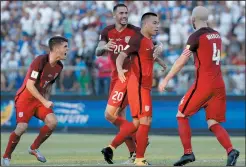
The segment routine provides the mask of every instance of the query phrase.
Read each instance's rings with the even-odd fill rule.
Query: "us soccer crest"
[[[145,110],[147,113],[150,109],[150,106],[146,105],[145,106]]]
[[[125,38],[125,42],[128,43],[131,37],[132,36],[126,36]]]

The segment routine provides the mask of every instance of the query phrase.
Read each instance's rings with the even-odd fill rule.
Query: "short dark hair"
[[[68,42],[68,39],[64,38],[66,37],[58,36],[52,36],[54,37],[50,38],[48,45],[49,43],[49,49],[52,51],[55,45],[60,44],[63,42]]]
[[[159,16],[155,13],[151,12],[146,12],[148,13],[143,14],[141,18],[141,23],[146,19],[150,17],[150,16],[154,16],[158,17]]]
[[[126,7],[128,11],[128,9],[127,6],[124,4],[118,4],[113,7],[113,12],[115,12],[116,11],[118,7]]]

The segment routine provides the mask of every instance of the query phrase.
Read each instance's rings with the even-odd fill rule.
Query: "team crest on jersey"
[[[128,43],[131,37],[132,36],[126,36],[125,38],[125,42]]]
[[[23,112],[19,112],[19,116],[20,118],[23,117]]]
[[[150,109],[150,106],[145,105],[145,110],[147,113]]]

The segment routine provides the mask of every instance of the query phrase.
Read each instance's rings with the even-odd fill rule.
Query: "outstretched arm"
[[[167,85],[169,80],[173,78],[183,67],[187,62],[188,61],[190,56],[192,53],[189,49],[185,49],[182,54],[175,62],[171,69],[167,75],[160,84],[159,87],[159,91],[164,91],[164,90]]]

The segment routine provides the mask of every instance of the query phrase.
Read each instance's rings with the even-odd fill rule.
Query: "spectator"
[[[74,92],[78,91],[78,85],[77,80],[74,74],[73,70],[67,69],[69,70],[65,70],[61,73],[60,80],[60,87],[62,92]]]
[[[3,71],[1,71],[1,91],[6,91],[7,89],[7,81]]]
[[[237,70],[237,72],[232,74],[232,81],[234,86],[233,87],[233,93],[238,94],[245,94],[245,74],[239,70]]]
[[[80,75],[78,79],[78,81],[80,85],[81,93],[83,94],[87,94],[85,95],[91,94],[90,88],[89,87],[90,81],[90,77],[87,70],[86,69],[82,69],[80,73]]]
[[[96,84],[97,84],[97,94],[99,95],[103,95],[108,94],[110,81],[111,69],[111,65],[109,59],[109,57],[105,56],[99,56],[96,61],[96,65],[98,69],[98,76]]]
[[[188,90],[189,86],[189,77],[188,73],[186,73],[183,71],[181,71],[179,75],[177,77],[177,94],[183,95]]]
[[[22,27],[21,27],[23,32],[27,33],[27,35],[32,36],[34,32],[33,31],[33,21],[29,14],[29,13],[24,12],[23,15],[23,16],[20,21]]]

